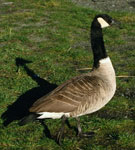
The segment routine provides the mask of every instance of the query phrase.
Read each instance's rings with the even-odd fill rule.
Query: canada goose
[[[29,120],[40,119],[52,118],[53,119],[62,118],[62,127],[59,132],[57,138],[59,142],[60,142],[62,134],[63,134],[64,127],[64,123],[67,118],[72,117],[76,118],[78,121],[78,134],[83,136],[78,118],[78,117],[83,115],[90,114],[100,109],[104,106],[110,101],[114,94],[116,89],[116,83],[115,72],[110,59],[107,55],[104,44],[102,32],[102,28],[108,27],[109,26],[114,23],[114,20],[109,16],[105,14],[96,15],[92,23],[91,28],[91,42],[93,53],[94,62],[93,65],[93,70],[89,73],[83,74],[79,76],[75,77],[59,86],[54,90],[47,95],[44,96],[37,100],[32,106],[29,110],[30,111],[30,115],[26,117],[20,122],[22,125],[28,122]]]

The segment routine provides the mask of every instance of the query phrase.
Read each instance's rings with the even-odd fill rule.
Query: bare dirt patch
[[[89,7],[89,8],[103,12],[117,11],[126,12],[126,11],[131,12],[135,12],[135,1],[131,0],[112,0],[114,1],[110,0],[72,0],[75,4],[80,5],[85,7]]]

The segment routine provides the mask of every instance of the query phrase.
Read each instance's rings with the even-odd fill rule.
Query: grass
[[[0,115],[5,114],[5,121],[0,117],[0,149],[5,150],[27,149],[32,150],[54,150],[58,149],[75,150],[135,150],[135,125],[134,121],[135,115],[135,78],[117,78],[117,90],[113,99],[101,110],[91,115],[81,117],[82,127],[84,131],[95,131],[95,136],[90,139],[85,138],[81,139],[77,138],[75,130],[66,127],[64,140],[62,146],[57,145],[55,141],[46,137],[43,132],[44,129],[39,122],[31,123],[25,126],[19,126],[18,123],[19,116],[22,116],[24,110],[20,106],[19,109],[15,108],[21,104],[25,104],[24,108],[28,108],[30,103],[31,103],[46,93],[45,92],[54,88],[56,83],[58,85],[74,76],[81,74],[77,69],[84,68],[92,66],[93,59],[89,41],[90,24],[94,16],[99,13],[98,11],[77,6],[68,0],[28,0],[23,0],[20,4],[20,0],[12,0],[13,4],[9,5],[1,4],[0,31],[0,53],[1,57],[0,62]],[[135,75],[135,65],[134,61],[135,55],[135,47],[134,43],[135,29],[134,31],[135,14],[127,13],[120,13],[112,12],[108,14],[121,22],[121,29],[115,27],[109,28],[104,30],[104,39],[108,53],[112,60],[117,75]],[[46,124],[54,138],[60,126],[60,120],[46,120]],[[70,123],[73,128],[76,126],[75,120],[71,118]],[[21,60],[21,58],[32,62],[30,63],[21,62],[17,63],[17,60]],[[9,126],[3,126],[4,121]],[[20,66],[17,72],[17,65]],[[9,110],[8,114],[5,112]]]

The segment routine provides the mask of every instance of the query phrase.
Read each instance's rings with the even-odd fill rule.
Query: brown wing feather
[[[34,103],[32,107],[30,108],[30,112],[70,112],[75,111],[78,107],[79,106],[84,103],[86,99],[94,94],[97,89],[98,81],[97,82],[98,77],[94,76],[94,77],[86,75],[84,75],[72,79],[66,82],[58,87],[49,94],[42,97]]]

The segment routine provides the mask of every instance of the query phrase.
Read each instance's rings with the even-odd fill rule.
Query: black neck
[[[99,61],[102,59],[107,57],[107,54],[105,48],[103,39],[102,28],[99,26],[94,26],[94,22],[91,27],[91,44],[93,52],[94,62],[93,68],[94,66],[95,68],[99,67]]]

